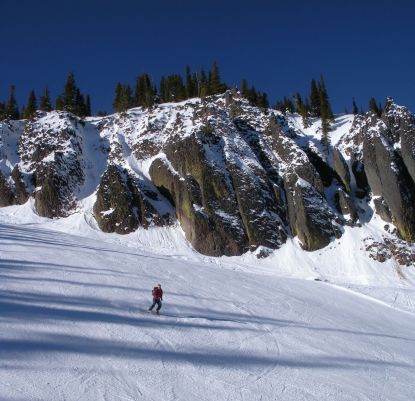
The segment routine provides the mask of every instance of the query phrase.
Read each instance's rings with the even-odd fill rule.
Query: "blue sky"
[[[132,83],[138,74],[148,71],[157,84],[161,75],[183,72],[186,64],[195,69],[208,68],[215,59],[220,67],[223,80],[230,84],[239,84],[244,77],[259,89],[267,92],[272,102],[297,91],[305,95],[309,92],[310,80],[323,74],[335,112],[343,112],[346,106],[350,110],[352,97],[365,108],[371,95],[382,102],[389,95],[415,112],[415,22],[415,5],[410,1],[363,1],[277,1],[214,0],[206,1],[134,1],[130,0],[104,1],[89,0],[55,1],[0,0],[0,99],[7,99],[10,83],[16,84],[19,106],[26,102],[29,92],[33,87],[39,94],[46,84],[54,97],[61,92],[69,70],[74,72],[78,85],[84,93],[90,93],[94,111],[103,110],[110,111],[115,86],[118,81]]]

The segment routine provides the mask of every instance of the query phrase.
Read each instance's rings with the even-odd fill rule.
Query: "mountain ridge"
[[[64,217],[78,211],[92,213],[98,226],[106,232],[129,233],[141,226],[167,226],[179,222],[187,238],[196,250],[206,255],[238,255],[260,248],[267,254],[281,247],[289,238],[297,237],[306,251],[321,249],[343,234],[345,225],[357,226],[366,220],[365,209],[385,220],[394,244],[410,241],[403,248],[411,250],[415,231],[411,202],[415,194],[413,168],[413,116],[407,109],[388,100],[381,119],[371,114],[338,116],[332,125],[332,137],[337,141],[325,149],[321,144],[321,127],[318,119],[309,119],[310,127],[304,128],[300,116],[252,106],[235,90],[220,95],[154,106],[147,109],[137,108],[106,117],[81,119],[66,112],[37,113],[35,118],[26,122],[2,121],[1,169],[0,183],[3,189],[0,201],[2,206],[23,203],[31,196],[38,215],[54,218]],[[92,210],[83,209],[84,199],[95,198]],[[387,185],[378,185],[379,176],[388,178]],[[390,156],[389,163],[377,162],[387,159],[382,152]],[[401,259],[413,264],[410,257]]]

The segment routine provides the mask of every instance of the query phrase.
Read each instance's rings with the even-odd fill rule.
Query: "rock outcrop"
[[[209,194],[207,199],[203,199],[204,195],[200,186],[196,179],[190,174],[183,176],[178,173],[166,159],[155,159],[150,168],[150,174],[153,181],[163,194],[172,200],[176,210],[176,215],[188,239],[197,251],[212,256],[240,254],[247,250],[247,238],[242,228],[240,218],[238,214],[226,207],[230,202],[221,195],[227,190],[219,186],[216,193]],[[213,202],[223,208],[221,209],[211,208]],[[225,207],[230,213],[226,214]],[[203,204],[209,205],[206,209]],[[219,181],[222,177],[216,177]]]
[[[35,189],[32,195],[35,199],[35,207],[38,214],[48,218],[64,217],[73,212],[76,205],[74,192],[84,183],[84,173],[81,165],[82,141],[79,133],[83,123],[80,119],[66,112],[53,112],[51,113],[39,113],[36,118],[27,122],[19,143],[19,150],[22,160],[22,168],[31,173]]]
[[[415,187],[401,159],[393,149],[385,142],[381,136],[374,136],[364,141],[364,157],[365,167],[370,187],[374,195],[382,196],[388,207],[391,212],[392,218],[403,238],[409,241],[415,241]]]
[[[333,164],[334,170],[337,176],[341,181],[347,193],[351,194],[351,180],[349,168],[343,156],[340,151],[337,147],[333,147]]]
[[[288,238],[296,236],[305,250],[312,251],[327,246],[333,239],[341,237],[345,225],[356,226],[363,212],[359,205],[374,210],[378,216],[395,227],[400,236],[407,241],[415,241],[415,184],[414,116],[406,109],[388,100],[381,118],[370,113],[339,119],[339,126],[346,121],[350,130],[327,152],[314,134],[302,129],[299,116],[253,107],[234,89],[222,95],[190,100],[181,103],[156,105],[148,109],[136,108],[121,114],[84,120],[65,112],[37,113],[31,121],[0,122],[2,135],[0,139],[0,206],[22,204],[32,197],[38,215],[54,218],[64,217],[77,212],[92,213],[101,231],[126,234],[138,229],[179,223],[189,241],[197,251],[211,256],[236,255],[259,248],[258,254],[265,255],[283,245]]]
[[[371,193],[374,198],[374,204],[377,214],[387,222],[393,222],[396,226],[401,237],[408,241],[415,241],[415,184],[411,171],[414,166],[415,161],[413,149],[414,127],[414,116],[405,108],[394,104],[392,99],[388,99],[382,114],[380,118],[372,113],[356,116],[349,134],[343,139],[342,144],[344,151],[350,158],[350,164],[355,177],[357,187],[356,196],[363,197]]]
[[[363,198],[369,194],[370,190],[366,175],[365,168],[363,161],[363,149],[364,131],[367,123],[366,116],[358,114],[354,118],[349,132],[341,139],[340,144],[343,150],[344,155],[348,158],[351,171],[356,185],[354,194],[359,198]],[[335,148],[339,151],[338,147]],[[341,173],[338,174],[342,177]],[[335,163],[335,165],[340,163]],[[338,171],[337,167],[336,171]]]
[[[22,174],[19,169],[18,165],[15,165],[11,173],[11,177],[14,183],[15,194],[15,200],[16,204],[21,205],[25,203],[28,200],[29,196],[25,182]]]
[[[405,107],[396,105],[391,98],[388,98],[382,115],[382,119],[388,128],[389,134],[389,140],[399,152],[406,167],[411,177],[413,182],[415,182],[415,116]]]
[[[94,205],[93,210],[95,218],[101,230],[105,232],[115,232],[121,234],[126,234],[132,232],[140,226],[147,228],[151,225],[164,225],[163,219],[146,199],[145,196],[137,186],[132,176],[126,171],[121,170],[118,166],[111,164],[102,176],[100,184],[97,191],[97,199]]]
[[[13,205],[15,202],[15,197],[13,192],[3,173],[0,170],[0,207],[3,207]]]
[[[292,235],[297,235],[304,249],[311,251],[324,247],[335,237],[341,235],[336,219],[335,213],[327,202],[324,193],[324,185],[321,177],[307,154],[297,145],[293,139],[285,135],[281,128],[269,129],[267,137],[272,149],[280,161],[282,168],[285,195],[288,213],[288,219]]]
[[[344,189],[340,188],[335,192],[334,198],[336,207],[339,212],[344,216],[348,216],[347,223],[353,226],[358,220],[358,213],[352,197]]]

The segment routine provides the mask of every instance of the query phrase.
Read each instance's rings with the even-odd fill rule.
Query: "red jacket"
[[[158,288],[155,288],[152,292],[153,297],[154,301],[156,299],[162,299],[163,295],[163,293],[162,289],[157,287]]]

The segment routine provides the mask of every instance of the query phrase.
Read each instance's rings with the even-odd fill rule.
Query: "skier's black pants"
[[[158,297],[157,299],[154,299],[152,304],[150,308],[149,307],[150,312],[154,307],[157,304],[158,305],[156,309],[158,312],[161,309],[162,305],[161,301]]]

